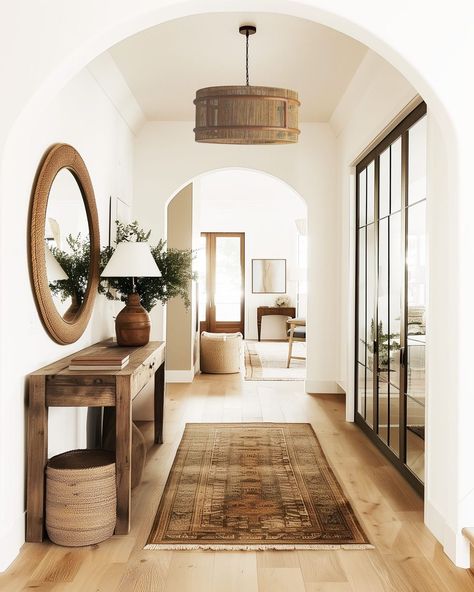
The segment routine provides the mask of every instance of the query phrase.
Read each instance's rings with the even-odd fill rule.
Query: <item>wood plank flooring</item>
[[[202,375],[189,385],[169,385],[165,410],[164,445],[152,447],[153,433],[152,424],[140,424],[151,446],[143,482],[133,493],[131,534],[124,536],[116,536],[96,546],[77,549],[58,547],[47,542],[25,544],[17,560],[0,578],[0,590],[11,592],[34,590],[40,592],[364,592],[474,592],[474,577],[470,571],[455,568],[423,524],[422,500],[374,447],[356,426],[344,422],[344,397],[339,395],[306,395],[300,382],[244,382],[239,375],[221,376]],[[374,545],[374,550],[231,552],[191,551],[147,551],[143,548],[186,421],[216,421],[220,422],[261,421],[311,422],[328,459]]]

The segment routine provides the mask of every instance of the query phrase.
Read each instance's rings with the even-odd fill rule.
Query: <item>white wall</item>
[[[306,205],[300,196],[292,189],[277,179],[261,173],[242,170],[226,170],[203,175],[194,182],[195,199],[198,203],[199,218],[197,221],[199,232],[245,232],[245,335],[247,339],[257,339],[256,310],[258,306],[274,306],[276,294],[252,294],[251,260],[264,258],[287,259],[287,288],[286,293],[290,299],[290,305],[296,306],[296,273],[298,265],[297,256],[297,229],[294,220],[306,217]],[[286,335],[286,318],[277,316],[273,317],[269,316],[262,319],[262,339],[284,339]]]
[[[101,241],[107,242],[109,196],[119,196],[130,200],[132,196],[132,160],[133,138],[132,134],[88,71],[84,70],[65,87],[55,100],[32,121],[27,134],[17,139],[21,158],[8,162],[15,179],[4,205],[4,232],[2,238],[4,277],[8,278],[8,289],[4,289],[3,297],[10,314],[3,318],[2,333],[6,341],[1,396],[0,465],[2,469],[0,484],[0,569],[8,564],[24,540],[25,422],[26,374],[113,333],[113,323],[109,304],[101,297],[95,307],[92,320],[82,338],[70,346],[61,346],[54,343],[43,328],[36,310],[28,274],[27,232],[29,202],[36,170],[44,152],[52,143],[63,142],[73,145],[82,156],[90,173],[98,207]],[[53,455],[65,450],[85,445],[85,410],[61,409],[50,409],[49,434],[49,454]]]
[[[355,275],[355,181],[353,164],[359,157],[412,100],[416,96],[416,92],[406,79],[384,60],[372,52],[368,52],[364,58],[334,113],[331,119],[331,124],[337,136],[337,174],[339,213],[340,225],[338,230],[341,247],[340,272],[340,296],[341,300],[340,321],[339,377],[342,386],[347,393],[346,418],[352,422],[354,414],[353,354]]]
[[[242,0],[238,3],[213,0],[190,1],[116,0],[112,12],[109,3],[84,0],[72,19],[69,4],[61,0],[50,0],[47,4],[30,2],[26,19],[24,3],[9,3],[4,15],[0,47],[0,80],[8,92],[3,94],[0,115],[0,183],[3,236],[1,268],[3,286],[9,286],[12,279],[10,259],[16,258],[9,248],[11,202],[17,194],[17,183],[25,147],[14,138],[33,139],[30,133],[43,108],[72,77],[93,58],[115,43],[154,24],[198,12],[229,11],[272,11],[314,20],[353,36],[379,53],[402,72],[429,104],[429,137],[428,188],[432,205],[427,217],[430,234],[430,311],[437,317],[430,322],[433,345],[428,355],[431,404],[428,410],[432,425],[444,426],[444,431],[428,433],[428,441],[437,436],[440,455],[447,459],[441,469],[428,467],[428,477],[450,485],[433,502],[439,517],[436,533],[449,555],[459,565],[468,566],[469,549],[461,534],[461,527],[474,524],[474,472],[472,466],[474,399],[472,395],[472,337],[474,326],[472,256],[474,249],[472,183],[472,138],[474,134],[474,79],[466,69],[470,56],[474,54],[474,38],[471,29],[474,13],[474,5],[464,0],[430,3],[401,0],[387,18],[387,4],[374,0],[305,0]],[[6,290],[0,297],[2,336],[2,374],[11,376],[9,355],[11,331],[3,329],[11,314],[11,297]],[[9,409],[10,381],[3,377],[0,416],[2,436],[9,431],[9,425],[16,422],[14,410]],[[14,513],[18,503],[3,486],[0,495],[2,511]],[[12,558],[17,548],[17,541],[11,538],[2,554],[3,566]],[[2,438],[1,465],[11,461],[11,442]],[[314,191],[333,195],[324,184],[315,183]],[[302,169],[310,170],[310,155],[302,161]],[[317,151],[312,156],[315,162],[326,156]],[[179,153],[171,149],[174,161],[179,162]],[[239,165],[251,167],[251,162]]]
[[[467,472],[458,490],[455,476],[462,473],[460,463],[472,446],[458,441],[457,414],[453,394],[459,389],[455,374],[450,374],[456,354],[454,348],[460,345],[452,312],[458,310],[457,294],[454,288],[443,294],[443,288],[456,286],[454,237],[451,233],[453,213],[453,206],[446,174],[435,181],[437,172],[450,169],[447,147],[428,105],[428,191],[427,214],[428,291],[426,415],[427,437],[425,444],[425,520],[427,525],[442,543],[447,553],[464,565],[469,561],[466,545],[459,533],[461,527],[474,522],[474,504],[472,484]],[[333,117],[332,124],[337,134],[338,174],[341,227],[341,334],[340,365],[341,381],[348,394],[346,411],[347,419],[352,422],[354,415],[354,352],[355,202],[355,182],[352,165],[361,153],[394,118],[401,119],[400,113],[408,111],[407,105],[416,101],[416,91],[398,72],[370,51],[362,63]],[[461,489],[468,493],[458,505],[457,497]],[[466,423],[473,419],[470,413]]]
[[[337,203],[335,196],[335,136],[328,124],[302,124],[299,144],[272,146],[251,146],[200,144],[194,142],[192,122],[149,122],[142,127],[136,142],[134,176],[134,215],[144,227],[152,229],[152,241],[165,236],[164,219],[165,206],[169,198],[192,179],[212,170],[237,167],[265,172],[284,181],[303,197],[307,205],[308,227],[308,300],[307,389],[311,392],[337,392],[338,364],[338,271],[339,257]],[[163,311],[157,306],[152,312],[153,336],[159,340],[163,335]]]

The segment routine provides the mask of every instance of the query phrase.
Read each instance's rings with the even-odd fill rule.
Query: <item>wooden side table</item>
[[[154,405],[155,443],[162,444],[165,385],[164,363],[165,359],[165,342],[151,342],[134,350],[130,355],[130,361],[124,369],[119,371],[72,371],[68,368],[70,359],[80,354],[88,354],[113,342],[108,341],[99,343],[71,355],[30,374],[29,385],[27,446],[27,513],[26,542],[42,542],[44,532],[44,515],[45,471],[48,447],[48,407],[116,407],[116,452],[117,516],[115,534],[127,534],[130,529],[132,400],[150,380],[154,378]]]
[[[257,325],[258,341],[262,340],[261,339],[261,329],[262,317],[270,315],[278,315],[294,317],[296,316],[296,308],[294,307],[261,306],[257,308]]]

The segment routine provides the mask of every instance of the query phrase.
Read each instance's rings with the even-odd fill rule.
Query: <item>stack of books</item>
[[[89,371],[93,370],[97,371],[104,370],[120,370],[128,365],[130,357],[130,350],[126,348],[111,348],[103,348],[95,352],[89,354],[81,355],[71,358],[69,365],[69,370],[85,370]]]

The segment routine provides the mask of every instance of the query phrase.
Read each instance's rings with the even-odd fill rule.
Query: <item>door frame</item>
[[[373,344],[373,382],[372,387],[373,393],[372,428],[358,410],[358,374],[359,370],[358,353],[359,329],[359,200],[359,173],[374,161],[374,200],[375,258],[374,310],[373,315],[375,327],[378,327],[378,291],[379,271],[378,267],[379,227],[378,209],[379,205],[379,158],[386,148],[401,137],[401,239],[403,247],[403,260],[405,261],[407,250],[408,196],[408,154],[409,150],[408,137],[409,128],[427,114],[427,105],[423,102],[410,113],[361,160],[356,165],[356,234],[355,265],[355,313],[354,385],[355,403],[354,418],[355,422],[420,495],[424,495],[424,484],[406,464],[406,456],[407,452],[406,439],[407,412],[406,405],[407,375],[407,319],[408,309],[407,300],[408,274],[406,262],[402,274],[401,285],[400,348],[399,401],[399,446],[398,457],[392,450],[378,435],[378,369],[379,365],[378,334]]]
[[[201,237],[206,237],[206,292],[207,296],[206,309],[206,321],[200,321],[200,332],[205,331],[219,333],[230,333],[240,331],[245,339],[245,232],[201,232]],[[215,267],[216,245],[216,239],[222,237],[236,237],[240,239],[240,256],[241,278],[241,299],[240,322],[224,321],[216,321],[215,316],[214,291],[215,291]]]

